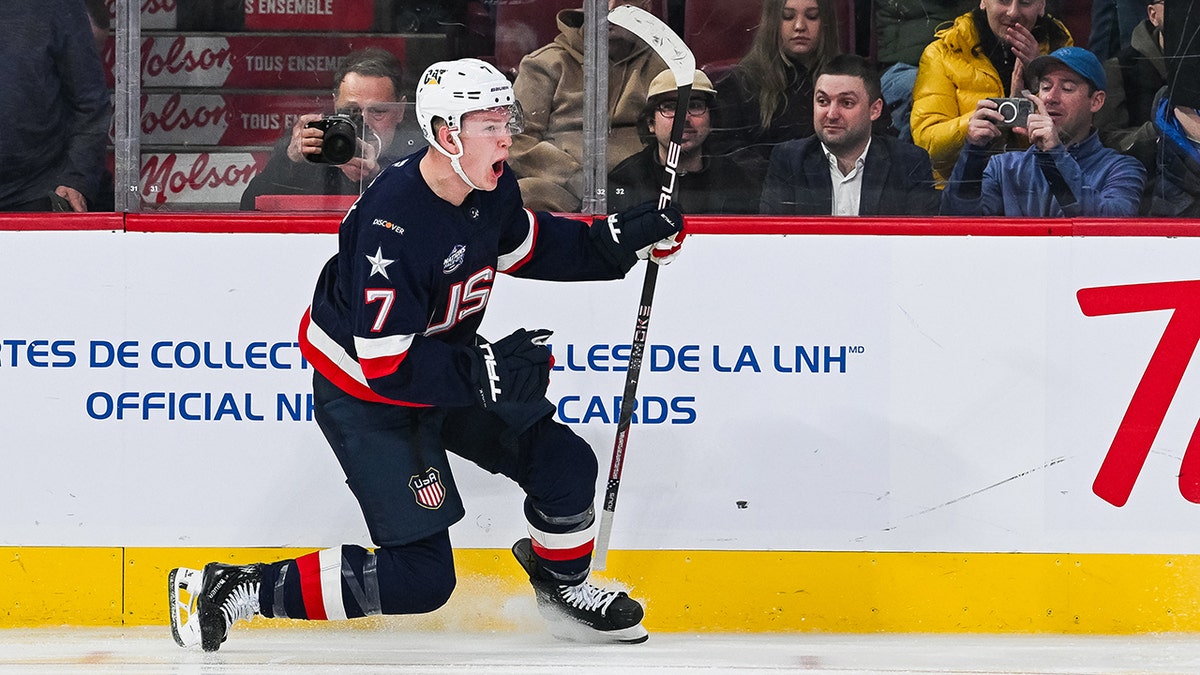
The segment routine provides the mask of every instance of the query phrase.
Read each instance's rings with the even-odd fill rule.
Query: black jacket
[[[1164,88],[1155,107],[1155,123],[1160,133],[1158,148],[1158,174],[1147,194],[1149,215],[1159,217],[1190,218],[1200,218],[1200,148],[1186,138],[1174,118],[1173,110]]]
[[[914,145],[888,136],[874,135],[865,159],[859,215],[866,216],[891,215],[935,215],[939,212],[940,196],[933,183],[931,161],[926,151]],[[829,163],[818,138],[814,136],[781,144],[773,151],[760,202],[760,213],[783,215],[831,215],[833,189]]]
[[[727,157],[705,157],[703,170],[677,175],[672,203],[684,213],[717,214],[751,214],[758,212],[759,186],[752,181],[741,166]],[[608,211],[617,212],[657,198],[663,182],[664,168],[657,160],[657,145],[649,145],[640,152],[628,158],[615,167],[608,177]]]
[[[358,195],[366,186],[350,180],[337,165],[305,161],[293,162],[287,157],[287,149],[291,139],[290,131],[275,144],[271,157],[263,170],[250,181],[242,195],[240,202],[240,210],[256,210],[255,198],[260,195]],[[402,124],[398,126],[391,145],[382,154],[378,162],[381,169],[426,146],[426,142],[417,125]]]

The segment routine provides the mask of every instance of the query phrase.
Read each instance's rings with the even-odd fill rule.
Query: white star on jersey
[[[369,277],[377,273],[381,274],[384,278],[390,280],[386,271],[386,267],[394,262],[394,260],[385,259],[382,254],[382,250],[380,246],[374,256],[365,256],[367,260],[371,263],[371,269]]]

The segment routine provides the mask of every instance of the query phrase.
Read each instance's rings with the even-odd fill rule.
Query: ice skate
[[[530,539],[525,538],[518,541],[512,548],[514,555],[528,574],[535,591],[539,612],[547,621],[551,633],[561,639],[584,642],[607,642],[640,643],[648,640],[648,633],[641,624],[644,613],[640,604],[624,592],[600,589],[586,581],[576,586],[561,585],[551,580],[540,579],[536,576],[537,562]]]
[[[216,651],[225,640],[233,624],[242,619],[249,619],[259,613],[258,595],[261,576],[260,565],[240,566],[209,562],[202,570],[175,568],[169,574],[169,597],[171,628],[174,640],[182,647],[191,647],[199,644],[206,652]]]

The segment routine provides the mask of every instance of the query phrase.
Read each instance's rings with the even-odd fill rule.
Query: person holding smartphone
[[[941,200],[942,215],[989,215],[1059,217],[1137,215],[1147,175],[1143,166],[1134,158],[1104,147],[1093,125],[1093,117],[1105,103],[1107,82],[1104,69],[1094,54],[1082,48],[1066,47],[1031,61],[1028,70],[1037,83],[1037,92],[1023,94],[1033,107],[1023,125],[1011,128],[1018,135],[1029,139],[1029,149],[990,155],[990,144],[1000,136],[1006,120],[999,108],[1008,101],[980,100],[970,118],[964,146]]]

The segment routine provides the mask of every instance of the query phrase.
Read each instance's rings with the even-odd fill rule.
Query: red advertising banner
[[[396,54],[410,72],[429,64],[409,62],[410,48],[415,41],[436,42],[436,47],[444,47],[444,36],[348,36],[320,35],[319,39],[303,40],[287,35],[209,35],[180,34],[144,36],[141,45],[142,86],[149,88],[234,88],[331,90],[333,74],[348,53],[367,47],[379,47]],[[109,88],[114,87],[115,42],[111,37],[106,44],[104,55]],[[440,57],[435,48],[421,61]]]
[[[141,28],[145,30],[174,30],[177,26],[177,5],[176,0],[140,0]],[[115,12],[116,0],[104,0],[110,20],[110,27],[115,19]]]
[[[251,146],[270,146],[289,131],[301,114],[329,112],[332,105],[332,96],[328,94],[299,95],[292,94],[204,93],[151,93],[142,97],[141,128],[141,143],[155,145]]]
[[[143,203],[150,208],[165,208],[203,205],[218,210],[236,208],[246,186],[265,166],[269,158],[269,152],[201,152],[197,153],[143,153],[141,157],[140,186]]]
[[[370,28],[374,19],[374,0],[244,0],[245,28],[249,30],[288,31],[327,30],[348,31],[364,31]]]

